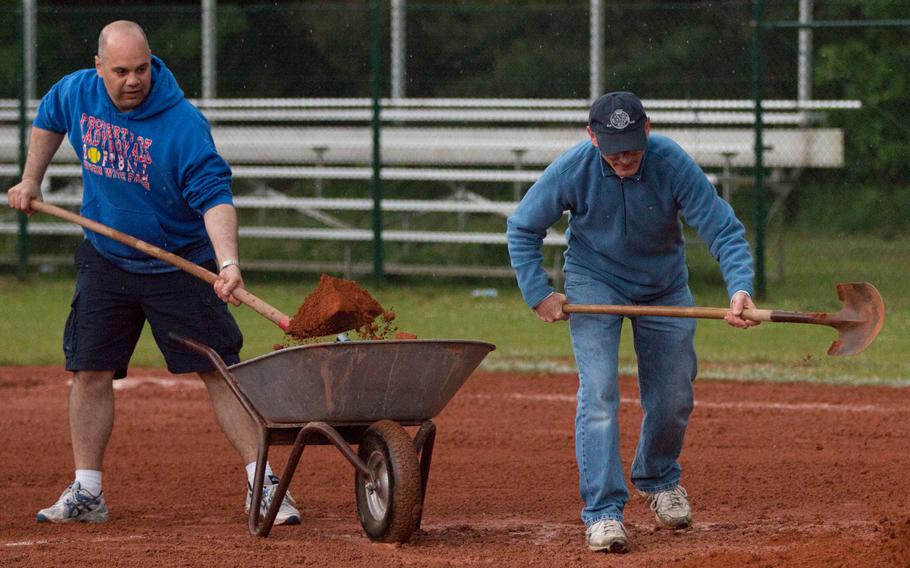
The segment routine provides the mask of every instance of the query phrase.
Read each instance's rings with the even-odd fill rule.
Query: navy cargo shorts
[[[243,340],[240,330],[224,302],[218,298],[210,284],[183,271],[148,274],[131,273],[122,270],[100,255],[87,239],[74,252],[77,274],[75,291],[65,329],[63,345],[67,371],[94,371],[115,370],[114,378],[124,377],[144,324],[148,320],[156,342],[164,357],[171,373],[205,372],[215,370],[214,365],[205,357],[193,352],[168,336],[171,332],[203,343],[217,352],[228,366],[238,363]],[[216,265],[212,259],[201,266],[214,271]]]

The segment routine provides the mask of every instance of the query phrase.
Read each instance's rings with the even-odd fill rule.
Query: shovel
[[[367,325],[384,312],[380,304],[354,282],[322,274],[317,288],[304,300],[293,319],[241,287],[231,292],[238,300],[277,325],[286,333],[300,340],[314,337],[332,335]],[[211,284],[217,280],[218,276],[196,264],[153,245],[77,214],[42,201],[32,200],[30,204],[31,208],[79,225],[173,265]]]
[[[38,200],[32,200],[30,206],[33,210],[45,213],[76,224],[169,263],[211,284],[218,279],[217,275],[196,264],[174,254],[126,234],[72,212]],[[287,333],[290,328],[290,318],[277,309],[257,297],[243,288],[236,288],[232,293],[238,300],[274,323]]]
[[[842,283],[837,285],[837,293],[843,308],[835,314],[820,312],[799,312],[763,309],[745,309],[742,313],[742,319],[762,322],[797,323],[831,326],[838,331],[838,338],[832,343],[827,352],[830,356],[853,355],[861,353],[877,336],[883,326],[885,313],[883,301],[878,291],[870,282]],[[692,307],[607,305],[565,304],[562,311],[569,313],[603,314],[629,316],[649,316],[682,317],[710,319],[723,319],[728,312],[729,308]]]

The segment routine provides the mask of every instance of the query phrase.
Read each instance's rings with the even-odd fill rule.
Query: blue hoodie
[[[230,168],[216,151],[207,120],[184,96],[173,75],[159,58],[152,56],[152,87],[147,97],[136,109],[122,113],[115,107],[95,69],[80,70],[61,79],[42,100],[33,124],[39,128],[67,135],[83,167],[83,200],[81,212],[84,216],[197,263],[213,259],[214,251],[205,229],[202,215],[213,206],[232,203]],[[124,270],[139,273],[157,273],[177,270],[175,266],[86,229],[85,236],[103,256]]]
[[[649,301],[687,284],[688,277],[680,212],[697,232],[719,264],[730,296],[741,289],[752,294],[752,259],[743,226],[692,158],[668,137],[651,134],[640,170],[634,177],[620,178],[603,159],[598,149],[588,141],[577,144],[554,161],[529,190],[507,223],[507,238],[510,257],[524,300],[533,308],[552,292],[542,265],[541,243],[547,231],[566,211],[570,212],[564,271],[585,274],[601,280],[621,291],[632,301]]]

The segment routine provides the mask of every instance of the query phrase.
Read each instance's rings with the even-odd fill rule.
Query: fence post
[[[406,71],[406,26],[407,0],[391,0],[390,38],[391,44],[391,99],[397,99],[405,97]]]
[[[19,40],[19,63],[18,67],[19,83],[19,110],[18,149],[19,175],[20,181],[24,172],[27,154],[26,147],[27,114],[28,96],[28,80],[26,68],[28,44],[34,41],[34,23],[35,9],[34,0],[22,0],[20,7],[21,14]],[[29,247],[28,218],[23,212],[18,212],[19,230],[18,240],[19,256],[17,270],[17,277],[21,280],[25,278],[27,270]]]
[[[813,62],[812,49],[813,33],[811,29],[800,27],[798,33],[798,101],[803,102],[812,99],[812,76]],[[799,24],[805,24],[813,20],[813,0],[799,0]],[[804,124],[808,121],[807,112],[803,111]]]
[[[384,256],[382,234],[382,214],[381,153],[380,138],[381,132],[381,62],[380,29],[380,11],[379,0],[370,0],[371,65],[372,119],[372,181],[374,252],[373,273],[375,284],[380,285],[384,278]]]
[[[762,93],[763,89],[763,40],[764,16],[765,0],[755,0],[753,7],[753,71],[752,75],[753,83],[754,113],[755,117],[754,128],[755,135],[754,146],[755,157],[754,172],[754,186],[755,208],[754,216],[755,230],[755,271],[756,275],[755,290],[757,299],[764,299],[766,294],[765,249],[766,198],[763,178],[764,174],[763,155],[764,150],[763,139]]]
[[[589,61],[590,67],[589,71],[590,75],[589,82],[590,94],[590,100],[592,101],[598,98],[603,92],[603,48],[604,26],[603,0],[591,0],[590,5],[590,50]]]
[[[217,0],[202,0],[201,5],[202,59],[201,80],[202,78],[201,95],[203,100],[216,98],[217,40]]]

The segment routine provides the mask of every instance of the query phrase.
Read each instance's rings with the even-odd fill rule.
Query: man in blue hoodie
[[[579,376],[576,422],[576,453],[588,548],[596,551],[627,552],[629,543],[622,512],[629,497],[620,456],[618,421],[618,355],[622,316],[565,314],[564,303],[692,306],[680,213],[696,231],[720,264],[732,305],[725,319],[733,327],[748,328],[758,323],[741,318],[743,308],[755,308],[751,299],[753,274],[751,255],[743,227],[692,158],[668,137],[650,134],[650,122],[638,97],[628,92],[611,92],[597,99],[590,108],[587,140],[569,149],[546,169],[507,221],[508,250],[523,298],[542,322],[568,320]],[[631,483],[647,499],[660,527],[680,529],[690,526],[692,516],[686,492],[680,484],[681,468],[678,461],[693,403],[693,382],[697,373],[694,346],[695,319],[640,316],[630,318],[638,362],[641,402],[644,412],[640,438],[631,469]],[[542,265],[541,246],[547,231],[567,210],[570,214],[565,257],[565,295],[551,288]]]
[[[205,117],[187,101],[169,69],[150,51],[144,30],[133,22],[117,21],[105,26],[100,35],[94,69],[76,71],[57,82],[42,100],[32,130],[22,181],[7,192],[10,207],[32,214],[31,200],[42,200],[40,185],[51,159],[67,135],[83,167],[82,215],[195,262],[220,275],[213,287],[171,265],[86,229],[84,240],[75,253],[77,278],[71,311],[65,327],[64,348],[67,370],[74,372],[69,401],[70,424],[76,477],[55,504],[38,512],[37,522],[106,522],[109,516],[101,486],[103,457],[114,421],[113,379],[123,378],[144,324],[147,320],[171,373],[197,372],[207,387],[219,425],[247,465],[249,509],[258,442],[255,426],[208,359],[190,351],[168,336],[171,332],[197,340],[214,348],[228,365],[238,362],[243,337],[224,302],[239,303],[231,293],[243,284],[238,258],[237,218],[232,199],[230,168],[217,152]],[[289,495],[282,504],[275,524],[297,524],[301,518]],[[269,467],[262,505],[267,510],[278,482]]]

